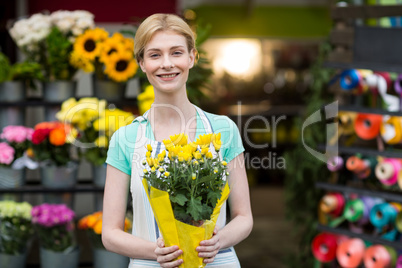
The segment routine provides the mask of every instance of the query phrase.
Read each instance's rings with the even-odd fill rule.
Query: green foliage
[[[77,69],[70,65],[69,60],[72,49],[72,44],[68,39],[57,27],[53,27],[52,30],[46,39],[47,53],[47,60],[44,64],[48,80],[71,80]]]
[[[63,225],[59,225],[51,227],[44,227],[37,225],[35,225],[40,244],[40,246],[46,249],[59,252],[62,252],[69,248],[75,244],[75,238],[73,234],[72,229],[71,231],[68,223]]]
[[[103,165],[105,163],[107,156],[107,148],[103,148],[96,147],[92,148],[86,149],[84,153],[83,154],[84,158],[90,162],[91,163],[97,166]]]
[[[31,222],[30,220],[25,219],[17,217],[10,218],[5,218],[1,219],[0,230],[0,252],[6,254],[12,255],[16,255],[21,254],[27,251],[27,242],[34,234]]]
[[[297,256],[292,256],[288,261],[289,267],[313,267],[314,259],[312,255],[310,247],[313,237],[317,234],[316,225],[318,221],[317,211],[319,201],[323,194],[322,190],[316,189],[314,184],[318,181],[328,178],[329,173],[324,163],[320,161],[306,151],[301,139],[300,140],[297,147],[292,151],[287,152],[285,155],[287,165],[285,184],[286,213],[289,220],[295,223],[297,235],[300,239],[299,244],[299,251]],[[322,63],[330,49],[330,45],[325,42],[320,47],[319,56],[311,68],[311,73],[314,80],[311,86],[310,93],[306,95],[306,117],[319,110],[332,99],[326,88],[330,79],[334,75],[334,70],[322,67]],[[326,140],[325,121],[308,126],[304,131],[304,143],[311,148],[315,149],[319,144],[325,144]],[[303,122],[300,117],[294,122],[301,130]]]
[[[9,80],[9,76],[10,70],[11,68],[10,63],[8,58],[4,53],[0,52],[0,83],[5,81]]]
[[[66,144],[60,146],[56,146],[51,144],[47,138],[46,140],[45,140],[39,144],[34,144],[33,143],[32,148],[34,152],[35,159],[40,162],[47,161],[51,161],[57,166],[66,166],[68,162],[72,161],[71,158],[70,154],[71,144],[68,143],[64,143]]]

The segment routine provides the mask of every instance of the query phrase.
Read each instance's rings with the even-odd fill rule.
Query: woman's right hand
[[[176,245],[168,247],[165,247],[163,239],[161,237],[156,241],[157,246],[155,250],[155,254],[157,255],[157,262],[160,263],[161,267],[166,268],[177,268],[183,263],[183,259],[179,259],[175,260],[177,258],[184,252],[177,246]]]

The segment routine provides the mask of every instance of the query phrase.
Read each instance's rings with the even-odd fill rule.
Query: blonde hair
[[[193,32],[190,27],[183,19],[176,15],[172,14],[166,14],[158,13],[150,16],[143,21],[140,25],[136,32],[134,40],[134,53],[136,58],[138,62],[143,60],[145,46],[146,46],[156,32],[165,31],[173,31],[184,36],[186,39],[189,53],[193,48],[197,57],[197,50],[195,46],[195,37]]]

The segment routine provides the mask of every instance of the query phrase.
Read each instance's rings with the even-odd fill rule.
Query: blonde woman
[[[229,180],[231,191],[228,199],[231,218],[226,220],[226,202],[223,206],[212,238],[201,242],[196,249],[208,267],[219,267],[223,268],[241,267],[233,247],[248,236],[252,228],[253,222],[250,205],[249,190],[244,164],[243,147],[238,129],[234,123],[227,116],[220,116],[205,112],[191,103],[187,97],[186,84],[190,70],[195,64],[197,54],[194,35],[187,23],[178,16],[170,14],[154,14],[143,21],[136,32],[134,53],[141,68],[154,88],[155,100],[150,110],[134,120],[131,124],[118,130],[111,139],[107,161],[107,175],[104,195],[102,240],[108,250],[131,258],[129,267],[178,267],[182,262],[178,257],[184,252],[177,246],[165,247],[141,182],[142,176],[142,163],[146,152],[145,145],[151,143],[155,155],[165,148],[162,141],[172,135],[185,132],[192,142],[198,135],[212,132],[221,133],[222,147],[220,151],[221,157],[228,162]],[[127,205],[127,193],[130,188],[133,205],[133,234],[123,232],[124,220]]]

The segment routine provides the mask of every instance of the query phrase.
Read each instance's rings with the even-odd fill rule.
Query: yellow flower
[[[209,147],[207,147],[202,149],[201,148],[201,153],[202,155],[206,155],[209,151]]]
[[[181,151],[181,147],[179,146],[174,146],[170,148],[169,153],[169,158],[172,159],[173,157],[177,157],[180,151]]]
[[[211,152],[207,152],[206,154],[206,158],[211,159],[213,158],[213,156]]]
[[[198,161],[194,161],[194,163],[193,161],[194,165],[198,165],[199,164]]]
[[[170,139],[164,139],[163,142],[167,150],[168,150],[175,145],[173,143]]]
[[[192,180],[195,180],[196,178],[196,174],[194,173],[192,173]]]
[[[120,33],[116,33],[111,37],[107,38],[103,43],[102,41],[102,47],[100,55],[100,61],[104,63],[108,61],[113,53],[120,53],[126,50],[126,48],[122,42],[124,38]]]
[[[176,145],[180,145],[182,146],[187,145],[188,137],[188,135],[183,134],[185,133],[182,133],[178,134],[169,136],[171,141]]]
[[[159,162],[165,161],[164,160],[166,155],[166,151],[162,151],[157,157]]]
[[[124,82],[133,77],[136,73],[138,68],[138,64],[134,58],[133,53],[125,51],[121,52],[116,52],[111,54],[108,59],[105,63],[105,68],[104,73],[108,75],[109,78],[117,82]]]
[[[139,112],[141,115],[151,108],[151,106],[154,101],[155,97],[154,90],[152,85],[148,85],[145,89],[144,92],[140,93],[137,97],[138,104],[139,108]]]
[[[153,174],[156,170],[156,168],[154,167],[153,168],[152,166],[151,171]]]
[[[117,130],[121,127],[130,124],[133,120],[134,119],[134,115],[128,112],[123,111],[119,109],[106,109],[101,115],[100,113],[100,118],[94,121],[93,126],[95,130],[99,131],[103,131],[107,132],[110,136]]]
[[[223,166],[227,166],[227,162],[226,161],[222,161],[221,163]]]
[[[100,55],[101,49],[101,41],[105,40],[108,36],[108,32],[103,29],[99,28],[91,29],[86,30],[83,34],[77,37],[74,46],[74,50],[77,54],[77,58],[79,56],[86,59],[90,60],[94,60],[98,56]]]
[[[149,150],[148,152],[147,150],[146,155],[147,158],[151,156],[151,152]]]
[[[197,151],[193,153],[194,158],[197,159],[201,159],[202,158],[202,154],[199,152]]]
[[[148,165],[151,167],[154,165],[154,162],[152,158],[151,157],[147,157],[146,160]]]
[[[160,173],[164,172],[164,168],[162,167],[161,166],[158,170],[160,171],[158,172],[162,172]]]
[[[143,173],[146,174],[149,172],[145,169],[143,169]]]
[[[152,152],[152,146],[149,144],[148,145],[147,143],[146,148],[149,152]]]
[[[217,133],[219,134],[213,134],[211,138],[213,145],[216,151],[216,152],[220,152],[219,151],[222,145],[221,138],[221,133]]]
[[[167,178],[170,174],[167,170],[164,174]]]
[[[198,139],[196,140],[196,144],[200,146],[202,148],[204,148],[209,147],[209,146],[211,142],[212,133],[208,134],[200,135]]]
[[[218,173],[218,169],[215,168],[214,170],[214,174]]]
[[[102,148],[107,148],[108,146],[108,138],[105,136],[100,136],[94,141],[96,142],[94,142],[97,147]]]
[[[74,50],[70,55],[69,63],[73,66],[78,69],[82,69],[85,72],[90,73],[94,71],[94,66],[90,59],[85,58],[81,56],[80,52]]]

